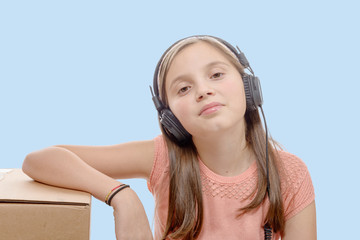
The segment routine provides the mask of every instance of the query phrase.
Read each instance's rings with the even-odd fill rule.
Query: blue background
[[[308,166],[315,187],[317,207],[318,239],[355,239],[358,235],[359,202],[358,197],[359,156],[357,151],[359,143],[359,73],[359,4],[354,1],[187,1],[20,1],[13,0],[0,2],[0,168],[20,168],[27,153],[55,144],[108,145],[129,141],[151,139],[160,133],[154,108],[149,90],[155,66],[162,53],[176,40],[193,34],[208,34],[218,36],[241,48],[246,54],[255,72],[261,79],[264,98],[264,109],[271,135],[289,151],[301,157]],[[112,209],[94,198],[92,208],[91,239],[115,239]],[[144,180],[126,180],[139,195],[145,206],[149,219],[152,224],[154,202]]]

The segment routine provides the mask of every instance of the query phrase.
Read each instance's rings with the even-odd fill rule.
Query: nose
[[[197,102],[199,102],[205,99],[210,96],[214,96],[215,95],[215,91],[209,87],[207,86],[202,86],[202,87],[198,89],[197,95],[196,98]]]

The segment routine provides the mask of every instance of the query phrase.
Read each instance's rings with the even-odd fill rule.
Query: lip
[[[223,107],[223,104],[217,102],[214,102],[207,104],[205,106],[204,105],[200,111],[199,116],[202,115],[208,115],[218,111],[219,109]]]

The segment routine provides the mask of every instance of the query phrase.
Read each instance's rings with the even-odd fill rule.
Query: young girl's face
[[[225,130],[238,131],[244,131],[244,115],[246,108],[246,102],[243,84],[241,76],[238,71],[221,51],[206,42],[198,42],[188,46],[179,52],[170,65],[166,79],[165,85],[169,106],[172,111],[182,124],[187,131],[195,137],[205,137],[215,133],[219,133]]]

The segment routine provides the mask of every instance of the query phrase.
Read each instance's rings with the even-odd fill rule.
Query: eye
[[[211,79],[216,79],[221,77],[225,74],[223,73],[219,72],[214,74],[211,76]]]
[[[180,88],[178,92],[178,94],[184,94],[189,90],[190,90],[191,87],[190,86],[186,86],[181,88]]]

